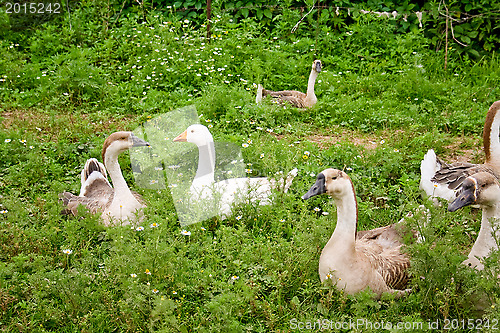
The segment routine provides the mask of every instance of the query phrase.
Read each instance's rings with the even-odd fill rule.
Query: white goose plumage
[[[314,89],[315,83],[318,76],[322,69],[322,64],[320,60],[315,60],[312,65],[312,67],[308,81],[307,90],[305,94],[301,92],[297,91],[288,90],[280,91],[273,91],[264,89],[260,83],[258,87],[256,99],[256,103],[260,103],[264,97],[268,95],[272,97],[277,99],[281,102],[288,102],[292,105],[298,108],[308,108],[314,106],[317,102],[317,98],[315,94]]]
[[[137,220],[140,210],[146,206],[140,195],[130,190],[122,174],[118,160],[118,155],[132,147],[143,146],[149,146],[149,143],[135,136],[130,132],[121,131],[113,133],[105,140],[102,152],[103,164],[92,158],[87,161],[81,175],[81,187],[79,197],[68,192],[64,192],[59,195],[67,209],[62,212],[77,215],[78,205],[83,205],[93,214],[100,212],[102,213],[101,218],[106,226],[118,223],[125,225]],[[112,181],[114,188],[110,184],[107,179],[106,167]]]
[[[391,293],[399,297],[408,293],[411,289],[405,289],[409,279],[408,269],[410,265],[409,259],[405,253],[401,252],[402,238],[399,234],[401,225],[395,224],[366,231],[357,231],[357,223],[358,217],[357,202],[352,181],[346,173],[340,170],[332,169],[327,169],[318,174],[316,182],[302,198],[306,199],[321,194],[328,194],[334,199],[337,207],[337,224],[331,237],[323,249],[319,261],[319,275],[321,281],[330,280],[337,289],[342,290],[349,294],[354,294],[369,287],[379,298],[383,292]]]
[[[446,164],[440,160],[432,149],[426,153],[421,163],[421,172],[420,189],[424,191],[428,197],[439,197],[451,202],[455,197],[456,191],[465,178],[479,172],[488,172],[500,178],[500,143],[499,139],[500,117],[500,101],[496,101],[491,105],[486,116],[483,133],[483,143],[485,155],[485,162],[481,164],[464,163],[458,162],[450,164]]]
[[[241,196],[250,202],[254,202],[258,201],[260,205],[266,205],[271,203],[272,189],[281,189],[285,193],[291,185],[293,178],[297,175],[298,169],[292,170],[282,182],[268,179],[264,177],[258,178],[232,178],[217,182],[215,182],[215,148],[213,138],[207,127],[199,124],[195,124],[190,126],[172,141],[177,142],[188,142],[196,144],[199,154],[198,166],[196,174],[193,180],[189,191],[195,200],[211,200],[216,198],[219,202],[218,214],[224,219],[231,214],[233,205]]]

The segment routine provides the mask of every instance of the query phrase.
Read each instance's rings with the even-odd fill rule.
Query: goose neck
[[[485,122],[483,134],[483,144],[485,152],[486,162],[488,164],[492,164],[500,168],[500,143],[499,139],[500,119],[500,102],[495,102],[490,108],[487,115]]]
[[[347,252],[354,252],[357,226],[357,204],[354,192],[352,192],[347,195],[334,200],[337,207],[337,225],[326,247],[337,247],[339,246]]]
[[[107,152],[104,158],[105,166],[108,171],[110,177],[112,181],[115,192],[120,193],[119,190],[125,190],[129,191],[128,186],[122,174],[120,166],[118,162],[118,154],[111,152]]]
[[[210,184],[214,182],[215,158],[215,149],[213,140],[206,143],[208,144],[198,146],[199,153],[198,166],[197,171],[195,177],[195,181],[203,181],[204,184]]]
[[[308,81],[307,92],[307,96],[315,96],[314,88],[316,79],[317,79],[318,73],[313,69],[312,68]]]

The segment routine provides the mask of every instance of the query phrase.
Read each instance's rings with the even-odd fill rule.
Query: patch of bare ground
[[[18,131],[26,135],[31,135],[41,141],[55,141],[61,136],[66,138],[71,141],[77,141],[77,136],[84,135],[96,135],[100,133],[109,134],[114,131],[130,129],[130,124],[134,118],[130,116],[123,116],[111,117],[99,116],[78,112],[74,112],[51,114],[42,111],[29,109],[11,109],[0,112],[0,118],[3,130]]]

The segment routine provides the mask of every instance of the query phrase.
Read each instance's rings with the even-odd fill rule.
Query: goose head
[[[320,73],[322,69],[322,64],[320,60],[314,60],[313,65],[312,63],[312,68],[315,72]]]
[[[456,199],[449,204],[448,209],[451,213],[465,206],[476,204],[482,208],[494,206],[500,201],[500,185],[495,176],[487,172],[481,172],[466,178],[460,186]]]
[[[210,142],[213,142],[213,138],[207,127],[203,125],[199,124],[195,124],[189,126],[185,131],[172,140],[175,142],[188,142],[196,144],[199,147],[206,145]]]
[[[309,190],[306,194],[302,196],[302,199],[308,199],[314,196],[323,194],[327,194],[331,196],[335,199],[339,199],[349,193],[353,191],[352,183],[349,176],[344,172],[340,170],[329,168],[319,173],[315,183]]]
[[[106,156],[116,156],[132,147],[145,146],[150,146],[150,144],[144,140],[139,138],[132,133],[127,131],[120,131],[112,134],[106,139],[103,145],[102,156],[103,161],[106,163]]]

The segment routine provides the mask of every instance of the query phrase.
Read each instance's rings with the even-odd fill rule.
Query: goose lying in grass
[[[302,198],[307,199],[320,194],[327,194],[334,198],[337,209],[337,225],[330,239],[324,247],[319,260],[319,274],[321,282],[330,279],[338,290],[343,290],[348,294],[354,294],[369,287],[379,298],[383,292],[391,293],[399,297],[408,293],[411,289],[405,289],[409,279],[408,269],[410,265],[409,257],[400,251],[403,245],[399,230],[402,226],[395,224],[366,231],[357,231],[357,220],[358,216],[356,196],[352,182],[348,175],[342,171],[334,169],[327,169],[318,174],[316,182]]]
[[[262,177],[260,178],[232,178],[217,182],[215,182],[214,172],[215,170],[215,148],[213,138],[207,127],[199,124],[195,124],[190,126],[181,134],[172,141],[177,142],[189,142],[197,145],[199,153],[198,168],[189,191],[197,200],[211,200],[217,198],[220,204],[218,211],[222,218],[228,217],[231,213],[232,204],[237,200],[240,194],[252,202],[258,201],[261,205],[271,204],[272,189],[280,189],[286,193],[298,171],[297,169],[293,169],[284,180],[278,181]]]
[[[278,101],[283,102],[289,101],[294,107],[300,108],[308,108],[313,106],[316,104],[317,100],[316,96],[314,92],[314,86],[318,75],[322,69],[322,65],[320,60],[315,60],[312,65],[312,67],[308,82],[307,90],[305,94],[301,92],[297,91],[286,90],[282,91],[272,91],[264,89],[261,84],[258,85],[258,89],[256,99],[256,103],[260,103],[263,97],[268,95],[278,99]]]
[[[491,252],[498,249],[498,245],[496,239],[500,239],[500,226],[497,220],[500,218],[500,185],[497,178],[490,173],[486,172],[481,172],[465,178],[458,191],[456,199],[449,204],[448,211],[452,212],[469,205],[475,204],[482,208],[482,216],[481,227],[477,239],[464,263],[481,271],[484,267],[480,260],[488,256]]]
[[[106,226],[114,224],[115,220],[121,220],[122,224],[127,224],[136,219],[139,211],[146,206],[140,195],[130,190],[122,174],[118,160],[118,155],[132,147],[143,146],[149,146],[149,143],[135,136],[130,132],[121,131],[111,134],[105,141],[103,146],[102,155],[104,165],[94,158],[88,159],[81,174],[82,183],[79,197],[68,192],[64,192],[59,195],[66,207],[63,213],[77,215],[77,210],[79,205],[83,205],[93,214],[100,212],[102,213],[101,218]],[[112,181],[114,188],[110,184],[107,179],[106,167]]]
[[[476,173],[485,171],[493,174],[498,178],[500,175],[500,143],[499,138],[500,116],[500,101],[496,101],[491,106],[486,116],[483,133],[483,143],[485,154],[485,162],[481,164],[464,163],[458,162],[450,164],[444,163],[437,157],[432,149],[426,153],[421,163],[421,176],[420,187],[428,196],[435,197],[439,197],[449,201],[454,200],[456,190],[465,178]]]

